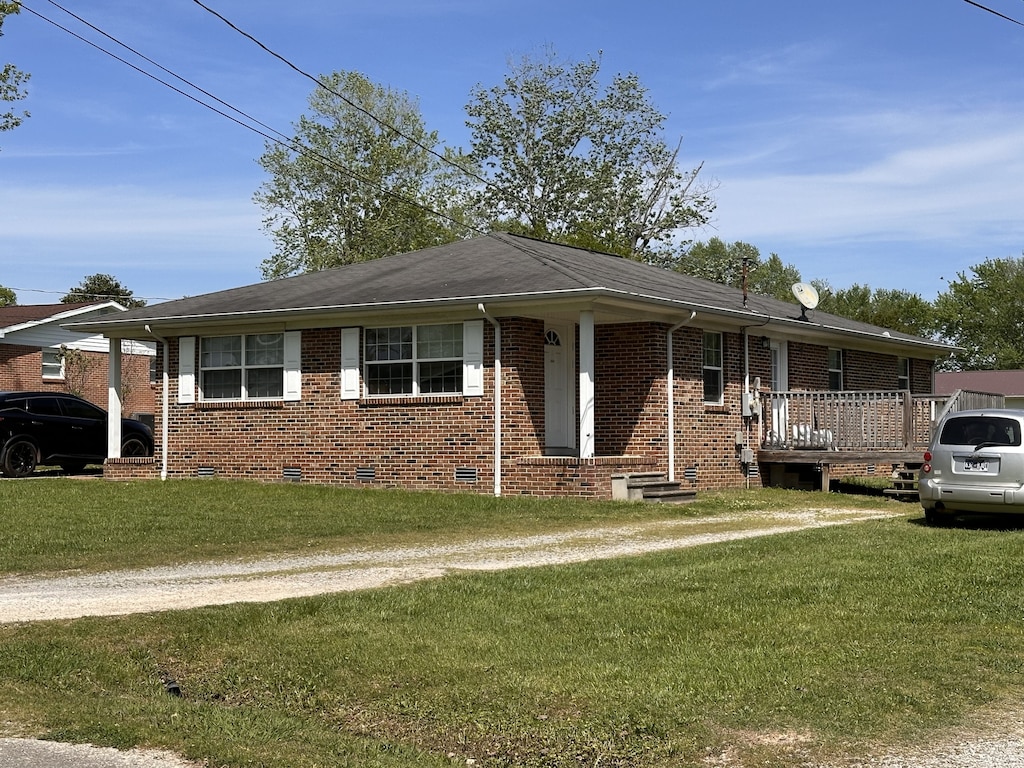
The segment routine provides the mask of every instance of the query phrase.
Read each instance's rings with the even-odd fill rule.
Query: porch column
[[[579,458],[592,458],[595,454],[595,397],[594,393],[595,367],[594,334],[594,312],[590,310],[580,311],[579,324],[579,359],[580,363],[579,378]]]
[[[107,458],[120,458],[122,437],[121,420],[122,416],[121,379],[122,360],[121,353],[121,339],[111,337],[108,341],[109,345],[108,364],[108,422],[107,427],[108,439]]]

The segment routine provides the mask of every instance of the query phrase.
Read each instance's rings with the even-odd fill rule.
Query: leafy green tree
[[[7,63],[0,71],[0,101],[13,102],[25,98],[27,94],[21,87],[28,81],[30,75],[19,70],[12,63]],[[19,126],[29,115],[28,111],[19,114],[12,109],[4,113],[0,113],[0,132],[10,130]],[[19,3],[0,0],[0,38],[3,34],[2,29],[6,16],[20,12]]]
[[[793,300],[792,285],[801,280],[799,271],[792,265],[784,264],[778,254],[771,254],[767,261],[762,261],[759,250],[753,245],[740,241],[729,244],[716,237],[704,242],[695,243],[675,262],[674,269],[680,272],[737,288],[743,285],[744,269],[746,265],[747,290],[751,294],[774,297],[783,300]]]
[[[934,306],[918,294],[896,289],[872,289],[866,285],[854,284],[848,288],[835,290],[829,287],[819,292],[820,300],[818,307],[823,311],[889,329],[924,337],[931,337],[937,329]]]
[[[130,309],[145,306],[146,300],[134,298],[132,291],[126,288],[115,278],[108,274],[97,273],[86,277],[77,287],[73,288],[61,298],[61,303],[74,303],[109,300],[113,300]]]
[[[714,208],[708,187],[698,183],[699,168],[687,171],[678,167],[679,145],[669,146],[662,137],[665,118],[651,103],[648,93],[635,74],[617,75],[604,88],[599,81],[600,59],[593,58],[574,64],[561,63],[550,49],[541,58],[524,57],[513,66],[501,85],[487,89],[477,84],[466,108],[471,136],[469,157],[489,182],[478,190],[476,200],[482,215],[495,225],[542,239],[595,248],[657,263],[674,251],[680,230],[705,224]]]
[[[752,269],[748,282],[749,291],[754,294],[773,297],[777,299],[789,301],[793,299],[792,286],[802,280],[799,270],[793,264],[784,264],[778,254],[772,253],[767,260],[758,264]]]
[[[935,306],[938,330],[942,338],[964,349],[943,362],[943,367],[952,370],[995,370],[1024,368],[1024,258],[996,258],[971,267],[971,274],[960,272],[955,280],[948,282],[948,289],[937,296]]]
[[[294,124],[295,135],[290,145],[269,142],[259,161],[269,176],[253,198],[265,210],[264,227],[273,240],[276,252],[262,263],[263,277],[270,279],[356,262],[453,241],[465,232],[451,221],[460,221],[461,186],[465,176],[437,157],[438,134],[426,130],[417,102],[404,93],[380,87],[358,73],[340,71],[327,76],[309,98],[309,112]]]
[[[16,293],[11,289],[0,285],[0,306],[11,306],[17,304],[17,298]]]

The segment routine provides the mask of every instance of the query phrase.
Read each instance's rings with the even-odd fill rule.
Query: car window
[[[26,410],[26,401],[22,398],[10,398],[0,402],[0,410],[7,410],[11,409]]]
[[[57,399],[53,397],[36,397],[32,398],[28,398],[26,402],[26,410],[34,414],[52,416],[61,416],[61,411]]]
[[[976,416],[948,420],[943,428],[940,440],[942,444],[959,445],[977,445],[983,443],[994,445],[1021,446],[1021,428],[1018,420],[1001,417]]]
[[[66,416],[78,418],[101,419],[105,418],[105,413],[97,407],[87,402],[75,400],[67,399],[60,401]]]

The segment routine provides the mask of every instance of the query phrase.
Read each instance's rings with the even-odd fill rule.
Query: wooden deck
[[[906,390],[891,391],[769,392],[760,396],[761,445],[757,452],[757,461],[763,477],[767,475],[770,484],[783,484],[795,478],[804,486],[812,476],[819,490],[828,490],[833,465],[880,464],[915,468],[923,462],[922,455],[930,443],[933,425],[946,413],[974,408],[1004,407],[1003,395],[962,390],[949,396],[912,394]]]

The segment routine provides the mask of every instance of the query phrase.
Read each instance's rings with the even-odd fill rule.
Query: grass
[[[707,516],[766,507],[793,508],[822,503],[823,495],[766,490],[754,495],[739,493],[704,494],[700,500],[684,507],[571,500],[405,492],[396,490],[364,491],[308,485],[266,484],[209,479],[118,483],[96,479],[43,478],[26,481],[0,481],[0,510],[4,510],[0,544],[0,574],[72,570],[94,571],[317,549],[377,546],[511,533],[532,533],[598,524],[684,516]],[[875,508],[880,502],[841,496],[845,506]]]
[[[139,744],[170,748],[213,765],[288,768],[323,766],[502,766],[695,766],[728,753],[738,766],[795,765],[872,745],[909,743],[963,722],[1024,693],[1024,598],[1018,584],[1024,549],[1020,530],[977,527],[930,528],[918,524],[916,508],[903,517],[609,561],[452,577],[413,585],[332,596],[136,616],[0,626],[0,714],[48,738],[126,747]],[[330,541],[441,533],[445,518],[460,532],[577,524],[572,512],[592,523],[677,513],[709,515],[765,506],[800,507],[836,497],[789,493],[722,494],[695,506],[533,504],[528,501],[365,493],[341,497],[300,487],[227,485],[227,498],[246,498],[269,519],[233,533],[210,503],[181,507],[166,531],[189,539],[211,513],[225,549],[257,547],[279,527],[302,543],[318,529]],[[337,498],[356,504],[390,504],[401,523],[338,521]],[[177,503],[191,492],[209,501],[213,486],[187,483],[163,488]],[[93,484],[85,494],[148,494],[152,487]],[[306,522],[289,533],[283,498],[293,494]],[[36,514],[32,508],[4,505],[7,523]],[[175,677],[185,696],[170,697],[160,680]],[[99,552],[110,545],[92,541],[86,549]]]

